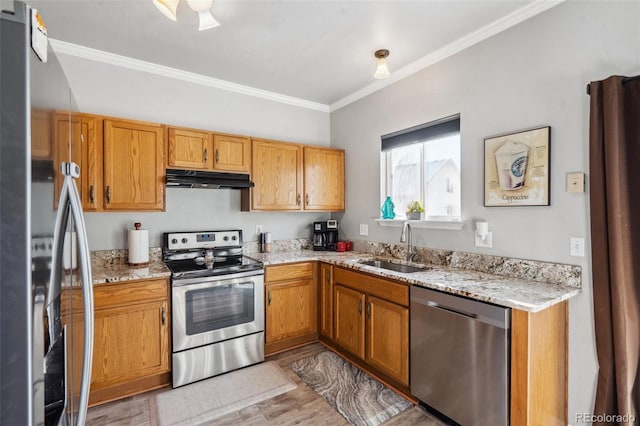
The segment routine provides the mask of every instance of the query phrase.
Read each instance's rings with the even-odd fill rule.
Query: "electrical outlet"
[[[360,224],[360,228],[359,233],[361,236],[367,236],[368,234],[368,225],[366,224]]]
[[[584,257],[585,255],[585,240],[584,238],[576,237],[571,237],[570,242],[570,256]]]
[[[257,235],[261,235],[259,234],[263,233],[263,225],[255,225],[255,234]]]

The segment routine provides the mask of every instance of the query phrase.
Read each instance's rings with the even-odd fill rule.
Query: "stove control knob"
[[[230,240],[229,239],[229,237],[228,236],[224,236],[223,240],[226,241]]]
[[[236,242],[237,238],[235,235],[231,237],[234,242],[235,240]]]
[[[182,238],[181,242],[184,244],[186,244],[188,241],[186,237],[184,238]]]
[[[175,238],[174,237],[171,241],[172,244],[177,244],[178,242],[179,241]]]

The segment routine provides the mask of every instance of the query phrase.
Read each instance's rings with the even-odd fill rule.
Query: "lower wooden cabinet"
[[[131,281],[119,283],[99,285],[94,287],[94,338],[92,372],[89,405],[95,405],[132,395],[170,384],[170,335],[169,286],[166,278],[144,281]],[[64,323],[68,323],[70,315],[67,301],[69,297],[76,298],[79,303],[81,296],[74,290],[63,293],[62,319]],[[74,301],[73,319],[75,324],[82,323],[82,313],[76,306],[82,306]],[[74,327],[74,342],[82,339],[82,327]],[[72,350],[81,352],[81,345],[76,345]],[[80,367],[79,365],[73,377],[79,377]],[[79,352],[76,356],[81,359]]]
[[[372,296],[367,296],[366,309],[367,322],[366,329],[366,362],[388,375],[399,380],[404,385],[409,385],[409,308]]]
[[[390,379],[402,387],[409,388],[409,314],[408,285],[403,284],[342,268],[335,268],[334,277],[334,335],[332,342],[358,359],[364,362],[366,366]]]
[[[268,266],[265,271],[265,319],[265,354],[269,354],[312,341],[317,340],[317,290],[315,278],[315,262],[304,262],[295,264]]]

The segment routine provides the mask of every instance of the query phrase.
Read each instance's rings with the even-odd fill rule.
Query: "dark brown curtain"
[[[590,201],[594,306],[596,345],[599,370],[594,411],[597,421],[593,425],[608,424],[634,425],[640,423],[640,79],[615,76],[590,84]]]

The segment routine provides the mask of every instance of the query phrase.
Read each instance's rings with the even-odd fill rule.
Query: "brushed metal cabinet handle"
[[[217,148],[215,151],[215,161],[217,165],[219,162],[219,151]]]
[[[111,193],[110,186],[107,186],[106,189],[106,195],[107,203],[110,203],[111,201]]]
[[[204,148],[204,163],[207,163],[208,161],[208,149],[206,148]]]
[[[90,200],[90,204],[94,204],[95,200],[95,190],[94,185],[90,185],[89,196]]]
[[[164,306],[162,306],[161,315],[161,319],[163,327],[166,323],[166,307]]]
[[[299,194],[297,194],[296,203],[298,205],[300,205],[301,201],[301,195]]]
[[[367,316],[370,317],[371,317],[371,303],[370,301],[367,305],[366,312]]]
[[[271,303],[272,297],[271,291],[268,291],[268,305],[272,304]]]
[[[306,198],[305,196],[306,200],[306,205],[309,205],[310,203],[309,199],[309,195],[310,194],[306,193]]]

